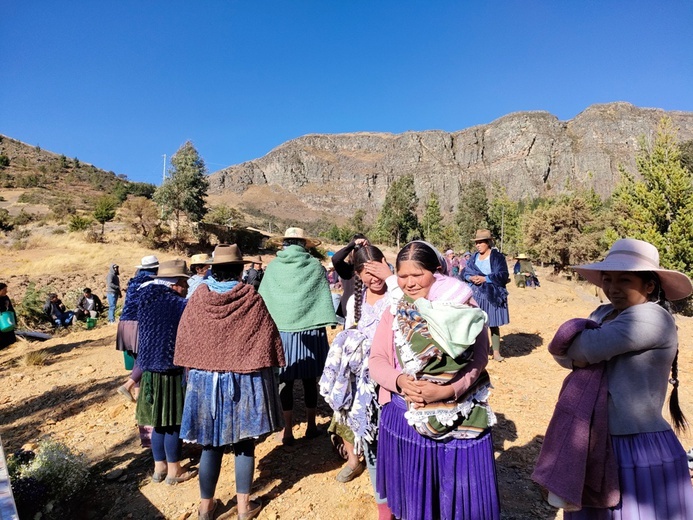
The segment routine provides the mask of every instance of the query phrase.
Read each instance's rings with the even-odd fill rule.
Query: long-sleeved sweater
[[[609,432],[613,435],[625,435],[669,430],[671,425],[661,415],[666,395],[670,369],[678,347],[678,339],[674,318],[664,309],[655,303],[648,302],[629,307],[610,320],[604,320],[615,310],[611,304],[598,307],[589,318],[601,324],[601,328],[582,331],[576,336],[565,356],[554,356],[563,367],[572,368],[572,360],[593,364],[606,361],[608,388],[608,414]]]

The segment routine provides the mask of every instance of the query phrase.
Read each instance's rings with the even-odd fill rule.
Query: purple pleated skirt
[[[418,434],[405,418],[406,404],[400,396],[393,395],[392,401],[383,408],[382,412],[378,443],[376,488],[379,494],[385,497],[392,512],[397,518],[404,520],[496,520],[500,518],[500,507],[492,440],[490,430],[477,439],[436,441]]]
[[[564,512],[564,520],[693,520],[693,488],[688,468],[686,453],[672,430],[667,431],[620,436],[612,435],[612,443],[618,466],[621,495],[621,503],[613,509],[584,508],[580,511],[572,513]]]

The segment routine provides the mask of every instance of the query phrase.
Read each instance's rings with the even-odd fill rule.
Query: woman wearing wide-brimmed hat
[[[488,314],[492,348],[494,360],[503,361],[500,351],[500,326],[509,323],[508,300],[507,301],[508,292],[506,286],[509,281],[509,274],[505,256],[493,247],[493,237],[489,229],[478,229],[473,239],[477,252],[469,259],[462,273],[463,279],[470,283],[475,299],[482,310]]]
[[[537,277],[531,261],[525,253],[520,253],[515,257],[516,261],[513,268],[513,272],[516,286],[522,288],[529,287],[533,287],[536,289],[539,285],[538,279]]]
[[[212,257],[207,254],[203,253],[194,255],[190,259],[190,268],[191,276],[188,280],[188,291],[187,298],[190,299],[207,274],[210,267],[211,267]]]
[[[329,348],[325,326],[337,323],[330,290],[324,268],[319,261],[310,255],[307,250],[320,244],[319,240],[308,237],[303,229],[293,227],[287,229],[284,236],[271,239],[272,244],[282,244],[283,248],[268,266],[258,292],[264,300],[280,332],[286,359],[286,366],[280,373],[280,394],[285,422],[283,444],[290,445],[294,443],[293,426],[293,385],[296,378],[303,381],[307,420],[306,438],[313,438],[321,434],[315,422],[318,392],[317,379],[321,376]]]
[[[657,248],[646,242],[632,238],[615,241],[604,261],[573,267],[579,274],[602,289],[611,303],[599,307],[586,319],[577,318],[562,324],[548,348],[558,363],[574,371],[565,379],[556,410],[549,426],[533,478],[548,490],[550,503],[565,509],[565,519],[693,519],[693,495],[686,453],[662,413],[669,382],[673,388],[669,403],[669,413],[677,429],[685,429],[686,423],[678,403],[678,341],[676,325],[667,301],[686,298],[693,290],[690,279],[683,273],[661,268]]]
[[[186,398],[180,436],[187,442],[193,442],[204,446],[200,462],[200,485],[201,501],[198,518],[209,520],[213,518],[216,505],[214,498],[224,452],[231,446],[235,455],[235,477],[239,518],[247,520],[260,513],[261,502],[249,500],[253,477],[255,439],[282,429],[283,421],[274,369],[284,365],[284,356],[279,333],[262,299],[251,285],[239,282],[245,261],[237,245],[221,245],[216,247],[211,265],[211,276],[204,280],[188,303],[179,325],[174,362],[189,369]]]
[[[137,317],[138,327],[138,355],[137,362],[143,372],[136,407],[136,419],[139,425],[152,426],[151,445],[155,465],[152,481],[172,485],[188,480],[196,475],[196,471],[184,471],[180,464],[181,449],[182,445],[179,435],[185,393],[183,368],[174,363],[176,336],[180,319],[186,304],[188,270],[184,260],[171,260],[160,264],[155,278],[141,285]]]

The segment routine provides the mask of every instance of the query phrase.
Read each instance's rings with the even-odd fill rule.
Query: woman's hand
[[[473,275],[475,276],[470,276],[469,280],[474,284],[476,285],[480,285],[484,283],[485,283],[486,279],[485,276]]]
[[[454,397],[454,390],[452,386],[448,385],[441,385],[426,381],[419,380],[415,381],[415,385],[418,389],[422,402],[414,402],[415,406],[418,404],[427,404],[447,400]]]
[[[421,395],[421,391],[414,377],[406,374],[400,374],[396,380],[397,387],[400,389],[406,400],[416,403],[423,403],[424,401]]]
[[[385,280],[392,275],[392,273],[385,259],[382,259],[381,262],[371,261],[366,262],[364,268],[366,272],[377,278],[381,280]]]

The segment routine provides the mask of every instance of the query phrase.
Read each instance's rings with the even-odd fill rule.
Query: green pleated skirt
[[[181,422],[184,404],[185,389],[183,369],[164,373],[144,371],[140,383],[140,390],[137,402],[135,415],[138,425],[145,425],[157,427],[179,426]]]

